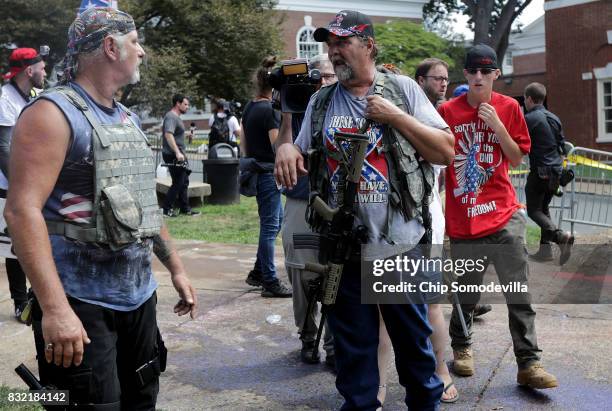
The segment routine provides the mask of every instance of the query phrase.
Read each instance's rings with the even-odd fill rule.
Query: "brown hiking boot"
[[[555,376],[545,371],[541,363],[537,362],[523,369],[519,369],[517,376],[517,384],[524,386],[528,386],[535,389],[544,389],[558,387],[558,382]]]
[[[453,365],[453,369],[455,373],[460,376],[470,376],[474,374],[474,364],[472,351],[470,347],[467,346],[453,351],[454,360]]]

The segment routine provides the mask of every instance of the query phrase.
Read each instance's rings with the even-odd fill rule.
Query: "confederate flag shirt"
[[[446,179],[446,231],[450,238],[479,238],[495,233],[504,227],[516,210],[521,207],[517,200],[514,188],[508,174],[508,160],[502,151],[498,136],[478,116],[478,108],[471,107],[467,102],[467,93],[442,105],[439,109],[440,114],[449,126],[455,138],[455,159],[452,165],[447,168]],[[515,99],[493,92],[490,103],[494,108],[509,134],[525,155],[529,152],[531,143],[524,117],[518,103]]]

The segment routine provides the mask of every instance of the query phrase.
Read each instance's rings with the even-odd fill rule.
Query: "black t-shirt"
[[[263,162],[274,162],[275,155],[271,145],[268,132],[273,129],[278,129],[280,122],[280,114],[273,109],[270,101],[265,100],[261,101],[250,101],[245,108],[242,119],[242,123],[245,136],[247,156]]]

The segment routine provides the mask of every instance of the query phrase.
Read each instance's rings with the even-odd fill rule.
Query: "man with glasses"
[[[439,112],[449,125],[455,137],[455,159],[446,174],[446,227],[450,240],[452,257],[484,261],[484,269],[470,272],[458,277],[459,285],[481,285],[488,262],[493,262],[500,284],[519,284],[527,286],[528,264],[524,246],[526,217],[525,212],[517,200],[508,172],[508,165],[516,166],[529,151],[531,144],[527,126],[517,101],[492,91],[494,80],[500,76],[495,50],[481,43],[471,48],[466,55],[464,75],[470,85],[467,93],[440,106]],[[509,325],[518,367],[517,382],[521,385],[542,389],[556,387],[558,383],[554,375],[547,373],[540,363],[540,351],[537,344],[535,329],[535,311],[530,304],[531,298],[528,292],[504,293],[508,305]],[[458,311],[454,306],[449,329],[453,351],[455,373],[462,376],[470,376],[475,373],[470,333],[467,338],[463,333]],[[471,330],[474,308],[480,297],[480,292],[458,292],[467,328]]]
[[[418,65],[415,74],[415,78],[417,82],[426,94],[431,103],[436,107],[437,107],[445,101],[445,97],[449,80],[448,75],[448,64],[443,60],[436,58],[427,58]]]
[[[327,43],[329,56],[338,79],[337,84],[323,88],[310,100],[301,130],[294,144],[284,143],[277,150],[275,172],[278,181],[287,187],[294,187],[299,175],[309,173],[311,191],[317,191],[323,200],[333,205],[337,202],[340,170],[334,144],[336,131],[366,133],[369,137],[366,161],[361,171],[358,202],[354,205],[359,222],[368,230],[368,241],[355,249],[344,265],[335,304],[328,306],[329,324],[334,337],[337,374],[336,386],[345,399],[342,409],[376,409],[381,405],[377,398],[379,382],[378,363],[379,311],[376,305],[361,304],[361,261],[364,256],[391,244],[417,244],[425,234],[422,209],[399,199],[397,187],[391,184],[402,171],[388,165],[397,159],[391,151],[392,144],[401,144],[414,150],[419,172],[408,178],[413,187],[424,188],[424,169],[431,171],[429,163],[449,164],[452,159],[452,138],[447,127],[416,83],[408,77],[377,73],[375,61],[378,50],[371,20],[365,15],[356,11],[344,10],[339,12],[326,28],[318,28],[314,33],[315,40]],[[435,360],[429,340],[431,329],[427,320],[427,307],[423,304],[380,304],[380,310],[394,346],[400,383],[407,389],[405,401],[409,409],[437,410],[444,385],[435,374]],[[310,169],[306,171],[302,153],[310,152]],[[421,193],[415,189],[409,193],[416,197]],[[418,201],[427,201],[427,196],[421,196]],[[311,227],[317,223],[310,219]]]

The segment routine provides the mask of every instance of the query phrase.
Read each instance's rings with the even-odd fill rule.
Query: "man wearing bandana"
[[[113,99],[118,88],[139,81],[139,66],[145,54],[139,43],[133,19],[125,13],[109,8],[91,8],[79,15],[68,30],[68,50],[64,62],[63,85],[47,92],[25,108],[15,128],[9,169],[11,189],[4,214],[14,239],[16,252],[31,283],[36,297],[31,311],[41,383],[70,391],[70,405],[90,409],[154,409],[159,388],[159,376],[165,367],[165,350],[156,323],[156,281],[150,269],[153,251],[171,273],[172,282],[180,298],[173,311],[179,315],[196,314],[196,296],[180,259],[171,244],[156,201],[153,156],[135,115]]]

